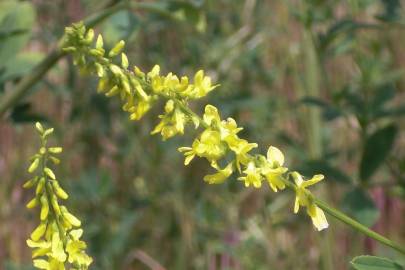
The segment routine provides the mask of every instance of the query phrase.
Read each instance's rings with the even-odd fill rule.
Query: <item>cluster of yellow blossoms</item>
[[[35,187],[35,197],[27,204],[27,208],[40,207],[40,217],[41,223],[32,233],[30,239],[27,240],[27,245],[33,249],[32,256],[34,266],[39,269],[56,270],[64,270],[66,265],[70,265],[68,269],[86,270],[93,260],[85,253],[86,243],[80,239],[83,233],[80,220],[70,213],[67,208],[59,203],[59,199],[67,200],[68,195],[60,186],[53,171],[49,166],[49,161],[55,164],[59,164],[60,160],[55,155],[62,152],[62,147],[47,147],[48,136],[53,132],[53,129],[45,129],[40,123],[36,123],[36,128],[41,138],[41,146],[38,153],[32,157],[32,162],[27,171],[35,176],[24,184],[24,188],[30,188]]]
[[[222,121],[216,107],[207,104],[202,118],[192,112],[188,105],[189,101],[204,97],[218,85],[211,85],[211,79],[204,75],[204,71],[199,71],[195,74],[193,83],[186,77],[179,78],[171,72],[165,76],[160,75],[160,67],[156,66],[146,74],[136,66],[130,71],[127,57],[122,51],[124,47],[124,41],[119,41],[107,54],[103,46],[103,40],[100,34],[93,45],[94,33],[92,29],[86,30],[83,24],[79,23],[66,28],[66,33],[64,43],[64,49],[72,54],[76,65],[85,73],[94,74],[99,77],[98,91],[109,97],[118,94],[123,104],[123,110],[128,112],[131,120],[138,120],[160,99],[166,100],[163,114],[159,116],[160,122],[151,133],[160,133],[165,140],[177,134],[183,134],[187,123],[193,123],[195,128],[203,127],[203,131],[194,141],[190,147],[182,147],[178,149],[185,154],[185,165],[189,164],[196,156],[207,159],[216,172],[203,178],[210,184],[221,184],[235,172],[242,174],[238,179],[244,182],[246,187],[252,186],[259,189],[263,181],[267,181],[272,190],[276,192],[283,189],[287,186],[293,189],[296,193],[294,212],[298,212],[300,206],[306,207],[308,215],[312,218],[313,223],[318,230],[327,228],[328,224],[323,211],[315,204],[313,196],[306,188],[310,185],[314,184],[323,179],[323,175],[315,175],[312,179],[304,181],[302,176],[297,172],[289,172],[284,166],[284,157],[281,151],[274,146],[270,146],[265,156],[249,152],[258,145],[238,137],[238,133],[242,130],[232,117]],[[121,62],[117,64],[115,58],[121,53]]]

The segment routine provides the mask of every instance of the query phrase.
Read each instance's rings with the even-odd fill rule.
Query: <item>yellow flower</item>
[[[227,120],[225,120],[221,121],[220,127],[221,139],[225,141],[233,141],[231,140],[237,138],[237,133],[244,129],[242,128],[237,127],[236,121],[232,118],[227,118]]]
[[[162,119],[160,122],[154,129],[150,134],[155,134],[160,132],[164,140],[165,140],[177,134],[184,134],[184,129],[187,119],[185,114],[179,109],[174,107],[174,103],[171,99],[166,103],[165,110],[165,114],[158,116]]]
[[[178,149],[181,152],[185,152],[186,159],[185,161],[185,165],[189,164],[194,157],[196,155],[200,157],[205,157],[211,164],[211,165],[215,166],[217,161],[218,160],[225,155],[226,151],[226,145],[223,143],[221,141],[219,132],[211,129],[207,129],[200,135],[200,139],[196,139],[193,143],[191,148],[189,147],[182,147]]]
[[[304,181],[301,175],[297,172],[293,172],[292,175],[294,179],[296,186],[296,195],[294,207],[294,213],[298,213],[300,205],[307,208],[307,213],[311,218],[314,225],[318,231],[328,228],[328,223],[325,216],[323,211],[314,203],[309,191],[306,188],[319,182],[324,179],[324,176],[320,174],[313,176],[310,180]]]
[[[135,105],[131,107],[128,111],[130,114],[130,120],[139,120],[150,110],[151,106],[151,102],[148,100],[139,100]]]
[[[190,89],[188,96],[192,98],[200,98],[205,96],[219,85],[216,85],[212,86],[211,83],[211,78],[207,76],[204,76],[204,70],[200,70],[195,74],[194,79],[194,85],[193,89]]]
[[[250,161],[250,157],[248,153],[252,149],[257,147],[257,143],[249,143],[247,140],[241,139],[236,136],[231,136],[225,139],[230,149],[234,152],[236,156],[235,160],[236,164],[236,166],[239,172],[241,171],[241,164],[246,165]]]
[[[203,121],[209,126],[211,126],[216,123],[217,125],[220,121],[220,117],[218,111],[218,109],[214,106],[209,104],[205,106],[205,109],[203,117]]]
[[[283,190],[285,187],[282,176],[288,169],[282,166],[284,163],[284,156],[280,150],[276,147],[270,146],[267,152],[267,158],[265,164],[262,168],[262,173],[266,178],[270,186],[275,193],[278,189]]]
[[[208,182],[210,184],[220,184],[224,182],[233,172],[233,165],[234,164],[230,163],[223,169],[221,169],[219,168],[217,173],[209,175],[207,175],[204,177],[204,181]]]
[[[248,187],[252,184],[255,188],[260,188],[261,186],[262,177],[260,172],[260,168],[257,168],[254,163],[253,161],[248,163],[247,168],[242,172],[246,174],[246,176],[240,177],[237,179],[245,182],[245,186]]]

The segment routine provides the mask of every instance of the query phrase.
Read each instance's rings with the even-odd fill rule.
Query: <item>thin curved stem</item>
[[[366,227],[366,226],[351,218],[339,210],[330,206],[326,203],[314,197],[312,197],[315,204],[324,211],[331,216],[337,219],[356,230],[373,239],[383,244],[392,248],[400,253],[405,254],[405,248],[389,239],[374,231]],[[289,181],[283,181],[289,189],[295,190],[296,188],[294,184]]]
[[[337,209],[330,206],[324,202],[318,199],[314,198],[314,201],[317,206],[330,215],[344,223],[349,226],[361,232],[367,236],[383,244],[392,248],[400,253],[405,254],[405,248],[376,232],[368,228],[362,224],[351,218]]]

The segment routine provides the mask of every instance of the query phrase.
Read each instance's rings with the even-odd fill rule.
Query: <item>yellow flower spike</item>
[[[245,187],[250,187],[248,186],[252,185],[256,188],[260,188],[261,186],[262,177],[261,174],[261,169],[256,167],[255,163],[252,161],[248,163],[247,168],[242,172],[246,174],[246,176],[240,177],[237,180],[244,181],[245,185]]]
[[[203,180],[210,184],[220,184],[224,182],[233,172],[233,165],[234,164],[230,163],[223,169],[219,169],[217,173],[209,175],[206,175]]]
[[[195,114],[187,107],[190,100],[197,99],[205,96],[219,85],[212,85],[210,77],[204,75],[204,71],[200,70],[195,74],[193,84],[186,76],[179,77],[172,73],[161,77],[159,65],[154,66],[151,71],[146,74],[137,67],[133,67],[133,72],[127,72],[127,56],[121,55],[121,66],[110,67],[114,60],[110,57],[95,57],[89,52],[95,46],[83,45],[82,39],[86,28],[82,25],[75,25],[65,31],[69,42],[65,44],[67,48],[74,48],[75,63],[81,69],[87,69],[90,73],[97,75],[97,69],[94,63],[98,63],[105,68],[105,74],[100,78],[99,91],[104,92],[114,88],[107,93],[107,97],[119,94],[122,100],[123,110],[129,112],[131,120],[139,120],[157,99],[167,100],[163,114],[159,116],[160,121],[151,133],[160,133],[164,140],[178,134],[183,134],[186,123],[193,122],[196,128],[200,124],[205,128],[199,136],[193,142],[191,147],[181,147],[177,149],[185,155],[184,165],[188,165],[196,156],[206,159],[218,171],[203,178],[210,183],[216,183],[223,182],[233,170],[243,171],[243,176],[238,179],[243,180],[246,186],[260,187],[262,180],[266,179],[272,189],[276,191],[286,188],[284,175],[288,169],[284,167],[284,157],[280,150],[271,146],[268,150],[267,157],[260,155],[251,155],[250,151],[257,147],[257,143],[252,143],[238,137],[238,133],[242,130],[232,118],[221,120],[218,109],[211,105],[205,106],[205,112],[202,118]],[[304,187],[319,180],[315,179],[296,188],[297,212],[300,205],[306,207],[308,213],[311,217],[315,226],[319,229],[325,226],[325,219],[322,211],[317,209],[313,203],[311,194]],[[224,156],[228,159],[233,157],[225,168],[218,167],[219,162]],[[69,221],[64,218],[60,222],[66,227],[72,227]],[[126,90],[123,81],[129,81],[130,91]],[[94,62],[81,61],[80,58],[86,59],[91,58]],[[62,214],[66,212],[61,206]],[[101,46],[96,44],[96,49]],[[77,260],[82,257],[77,255]]]
[[[32,169],[32,172],[36,171],[37,175],[25,183],[23,187],[30,188],[35,188],[36,197],[27,204],[28,209],[40,205],[40,217],[41,223],[31,234],[31,239],[27,239],[27,245],[32,248],[32,255],[34,266],[39,269],[56,270],[75,269],[86,270],[93,260],[86,254],[84,248],[77,250],[77,254],[74,254],[67,262],[67,243],[73,239],[72,237],[79,237],[83,233],[80,228],[81,222],[73,215],[69,212],[65,206],[60,206],[58,202],[58,198],[67,199],[69,195],[59,186],[55,175],[51,168],[46,167],[42,170]],[[41,126],[43,132],[40,137],[42,142],[37,154],[34,155],[34,166],[39,167],[39,164],[48,164],[49,159],[55,163],[60,162],[56,158],[48,155],[47,153],[56,154],[63,152],[61,147],[47,147],[48,136],[52,133],[53,129],[45,129]],[[85,242],[79,246],[85,247]],[[72,230],[73,225],[78,229]],[[37,130],[39,125],[36,124]]]
[[[306,188],[319,182],[324,179],[324,176],[320,174],[313,176],[310,180],[304,181],[302,176],[297,172],[292,172],[291,174],[293,178],[296,185],[296,196],[294,206],[294,213],[298,213],[300,206],[303,206],[307,208],[307,213],[311,218],[314,225],[318,231],[328,228],[328,223],[325,216],[323,211],[314,203],[310,193]]]

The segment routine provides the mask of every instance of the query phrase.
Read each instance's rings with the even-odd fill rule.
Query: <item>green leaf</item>
[[[394,141],[398,131],[397,127],[394,125],[390,125],[376,131],[367,138],[366,140],[364,149],[360,165],[360,177],[362,181],[367,181],[380,166],[384,161],[388,155],[394,143]]]
[[[365,256],[359,256],[354,258],[350,263],[353,268],[357,270],[403,270],[404,268],[400,265],[389,259],[380,257],[364,255]]]
[[[124,40],[129,43],[135,38],[137,33],[140,28],[140,24],[138,19],[132,12],[126,11],[120,11],[113,15],[104,22],[102,27],[103,37],[105,42],[107,46],[112,46],[121,40]]]
[[[2,33],[2,39],[0,43],[0,57],[1,65],[4,65],[7,61],[11,61],[14,57],[26,44],[29,41],[31,33],[31,29],[35,21],[35,11],[31,3],[27,2],[8,1],[0,2],[0,33]]]
[[[405,104],[401,105],[398,105],[400,106],[384,109],[383,109],[377,113],[375,117],[377,118],[386,117],[403,117],[401,116],[405,115]]]
[[[375,17],[383,21],[390,22],[399,21],[401,18],[401,1],[399,0],[382,0],[381,3],[384,7],[384,11],[380,14],[379,14]]]
[[[342,204],[342,208],[347,214],[366,226],[371,227],[377,221],[379,216],[379,212],[370,196],[363,190],[359,188],[355,188],[355,189],[349,192],[344,196]]]
[[[44,122],[48,120],[42,115],[36,113],[32,111],[31,104],[29,103],[23,103],[15,106],[12,111],[10,116],[11,120],[15,123],[24,123],[43,122]]]
[[[37,65],[43,58],[43,54],[41,53],[22,52],[15,57],[13,61],[8,63],[4,68],[4,72],[0,74],[0,84],[1,84],[8,80],[12,80],[20,77],[26,74],[31,71],[33,67]]]

